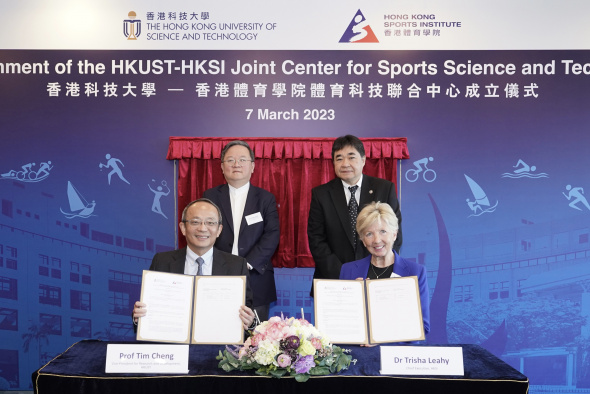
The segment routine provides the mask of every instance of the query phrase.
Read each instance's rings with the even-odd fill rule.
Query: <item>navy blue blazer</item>
[[[414,262],[405,259],[401,257],[394,251],[395,257],[393,268],[394,273],[402,277],[413,276],[417,276],[419,288],[422,315],[425,334],[429,333],[430,329],[429,293],[429,291],[425,267]],[[366,279],[370,265],[371,256],[370,255],[362,259],[347,263],[342,266],[340,275],[340,279],[354,280],[358,278]]]
[[[213,248],[213,255],[212,276],[246,276],[246,305],[251,308],[253,306],[252,301],[252,291],[250,287],[249,272],[245,259]],[[181,249],[165,252],[157,253],[153,258],[151,265],[149,269],[155,271],[175,273],[180,274],[184,274],[184,270],[186,258],[186,247]]]
[[[238,248],[238,254],[246,259],[253,268],[250,272],[250,280],[252,288],[254,306],[265,305],[277,300],[274,273],[271,259],[279,243],[280,233],[279,220],[276,202],[274,195],[263,189],[250,184],[239,232]],[[228,184],[223,184],[207,190],[203,194],[203,198],[207,198],[214,202],[220,209],[222,213],[222,221],[223,229],[215,244],[215,247],[228,253],[232,252],[234,236],[233,220],[229,188]],[[259,212],[263,220],[249,225],[246,217]]]

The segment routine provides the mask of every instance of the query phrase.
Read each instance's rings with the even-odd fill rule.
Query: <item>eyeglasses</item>
[[[216,226],[220,223],[219,222],[213,221],[203,221],[194,219],[192,220],[184,220],[183,222],[188,224],[189,226],[194,227],[201,227],[204,223],[206,227],[211,227],[211,228]]]
[[[231,166],[234,166],[235,164],[239,164],[240,166],[244,165],[248,162],[251,162],[252,160],[244,158],[237,159],[231,158],[228,159],[221,162],[224,163],[226,163]]]

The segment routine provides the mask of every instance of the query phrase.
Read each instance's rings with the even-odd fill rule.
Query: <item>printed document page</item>
[[[364,281],[346,280],[330,280],[314,279],[314,303],[316,328],[326,335],[332,343],[343,344],[368,344]]]
[[[197,276],[195,280],[195,296],[192,343],[209,344],[242,344],[244,331],[239,315],[240,306],[245,304],[246,276]]]
[[[138,321],[137,340],[167,342],[190,343],[190,334],[194,276],[144,270],[143,274],[140,300],[146,304],[147,314]]]
[[[375,280],[366,280],[369,311],[369,319],[371,343],[380,343],[423,340],[425,336],[423,326],[417,276]]]

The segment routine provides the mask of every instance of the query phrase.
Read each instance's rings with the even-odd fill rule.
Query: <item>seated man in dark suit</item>
[[[187,247],[179,250],[157,253],[153,259],[149,270],[191,275],[213,275],[244,276],[249,277],[246,259],[221,251],[213,247],[222,230],[221,213],[218,207],[208,199],[199,199],[190,203],[185,207],[179,227],[187,242]],[[252,293],[247,280],[246,299],[246,306],[242,306],[238,313],[245,328],[252,328],[256,323],[255,314],[250,308],[252,304]],[[135,324],[140,317],[146,316],[147,308],[145,303],[137,301],[134,306],[133,317]]]
[[[314,279],[339,279],[342,264],[364,258],[370,254],[355,231],[357,213],[367,204],[376,201],[386,202],[390,205],[398,219],[399,228],[393,248],[398,253],[402,243],[401,214],[396,192],[395,184],[387,180],[364,175],[363,170],[366,160],[364,145],[357,136],[347,135],[338,138],[333,142],[332,157],[336,178],[322,185],[313,188],[307,228],[309,247],[315,263]]]

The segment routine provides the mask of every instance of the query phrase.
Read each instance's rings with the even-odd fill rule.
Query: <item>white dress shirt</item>
[[[202,275],[212,275],[213,253],[213,248],[210,248],[203,256],[199,256],[195,253],[188,247],[185,249],[187,250],[185,263],[184,274],[189,275],[196,275],[198,271],[198,265],[195,260],[199,257],[203,258],[204,262],[202,266]]]
[[[357,185],[358,187],[355,193],[355,198],[359,207],[359,212],[360,210],[360,200],[361,188],[363,177],[362,173],[361,176],[358,182],[354,185],[350,185],[344,181],[342,181],[346,198],[346,202],[348,206],[351,196],[351,191],[350,193],[349,187]]]
[[[250,185],[249,181],[248,183],[243,186],[239,188],[235,188],[228,184],[230,192],[230,198],[233,222],[234,236],[234,241],[232,249],[232,254],[239,255],[238,248],[238,242],[241,224],[245,207],[247,197]]]

